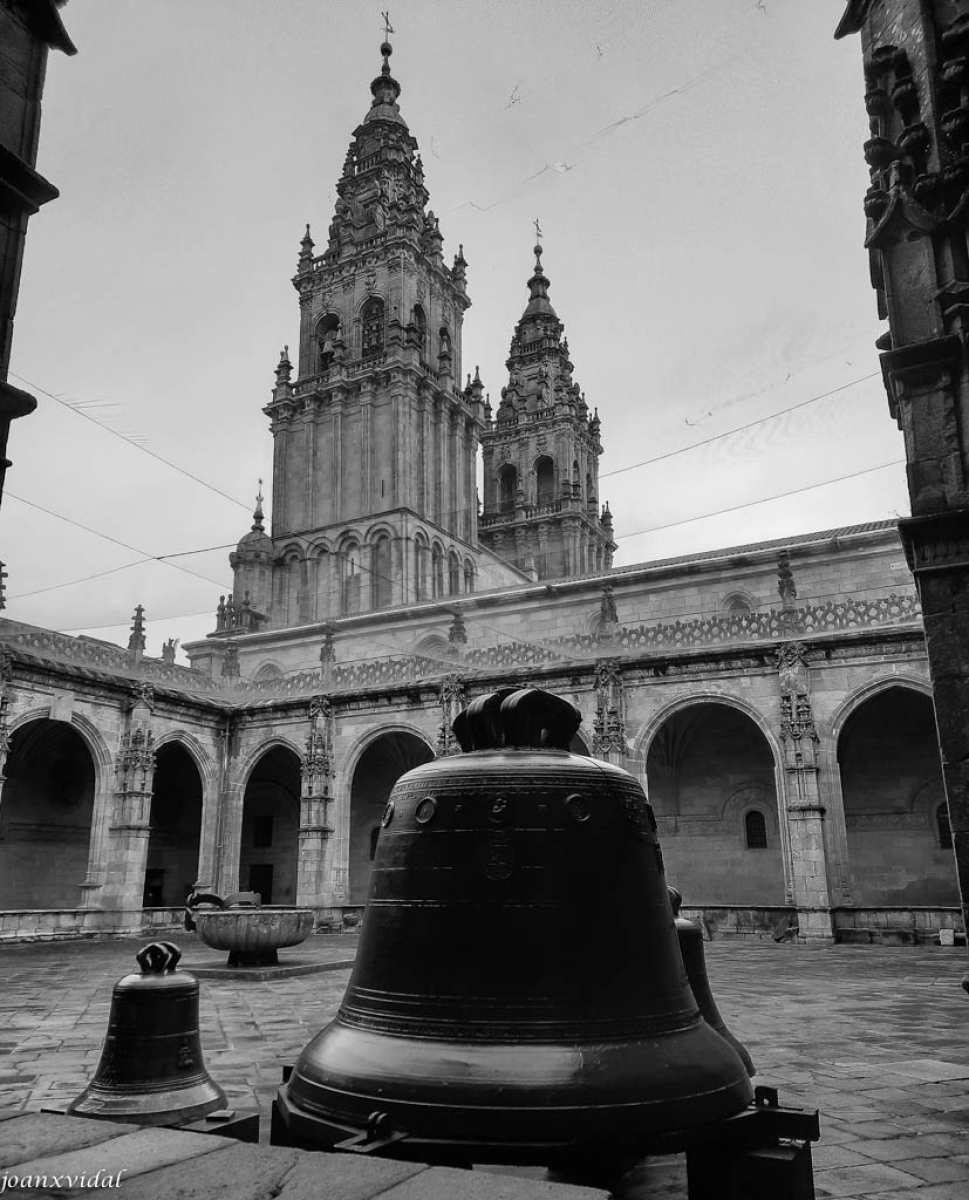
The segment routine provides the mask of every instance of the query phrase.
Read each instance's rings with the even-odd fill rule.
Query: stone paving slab
[[[964,948],[852,946],[808,947],[784,942],[707,942],[708,968],[721,1012],[730,1028],[749,1048],[758,1067],[757,1082],[778,1087],[782,1104],[821,1109],[822,1141],[814,1149],[817,1197],[917,1197],[921,1200],[969,1200],[969,1000],[959,984],[969,965]],[[144,941],[45,945],[0,948],[0,1110],[17,1111],[73,1100],[96,1069],[106,1028],[113,982],[134,968],[134,952]],[[314,976],[262,982],[203,981],[199,1019],[206,1064],[236,1108],[257,1108],[267,1115],[283,1069],[336,1012],[350,971],[341,969]],[[683,1169],[671,1160],[656,1160],[651,1197],[685,1198]],[[313,938],[313,951],[347,957],[356,940],[340,934]],[[190,959],[189,937],[177,941]]]

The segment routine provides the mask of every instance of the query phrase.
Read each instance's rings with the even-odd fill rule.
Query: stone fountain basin
[[[300,944],[313,932],[315,918],[313,909],[283,906],[262,906],[224,909],[199,909],[193,913],[198,939],[214,949],[229,952],[229,965],[272,965],[278,962],[277,953],[279,949]]]

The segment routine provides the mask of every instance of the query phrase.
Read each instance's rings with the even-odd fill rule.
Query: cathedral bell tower
[[[535,268],[528,282],[530,298],[514,332],[507,364],[509,379],[493,422],[489,410],[481,438],[484,461],[484,510],[479,522],[481,543],[536,579],[555,579],[609,569],[615,548],[612,538],[612,517],[607,505],[600,516],[597,497],[600,426],[597,412],[590,417],[584,395],[572,376],[573,367],[563,326],[548,298],[549,281],[543,272],[541,244],[535,246]]]
[[[308,225],[302,241],[294,284],[299,294],[300,331],[295,373],[287,352],[282,355],[267,413],[274,439],[271,582],[251,627],[285,627],[472,590],[479,560],[474,458],[485,416],[481,386],[459,389],[463,314],[469,304],[462,251],[446,267],[438,221],[430,209],[418,147],[398,109],[399,85],[390,72],[391,45],[383,43],[381,72],[371,84],[372,106],[353,135],[337,188],[335,211],[323,253],[317,255]],[[237,569],[236,591],[244,585]]]

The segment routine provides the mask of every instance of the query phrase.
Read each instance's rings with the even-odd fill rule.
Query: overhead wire
[[[240,500],[184,468],[135,439],[98,420],[82,407],[70,403],[62,398],[14,372],[8,373],[33,391],[39,392],[103,430],[138,449],[189,479],[250,512],[251,505]]]
[[[600,473],[599,479],[609,478],[658,463],[700,447],[706,446],[738,433],[747,431],[757,426],[813,404],[869,380],[879,377],[879,373],[875,372],[851,381],[831,390],[816,395],[783,409],[763,416],[755,420],[678,448],[633,464],[618,468],[608,472]],[[150,560],[162,562],[177,558],[184,557],[233,548],[237,543],[229,542],[190,550],[186,550],[163,555],[152,555]],[[92,529],[61,514],[57,514],[21,497],[8,491],[8,494],[24,503],[39,508],[51,515],[56,516],[85,530],[129,548],[111,536]],[[98,577],[101,573],[97,573],[75,580],[53,585],[7,598],[11,600],[24,598],[55,590],[78,583],[82,583]],[[277,538],[304,538],[316,531],[315,527],[302,530],[291,530],[276,535]],[[219,490],[167,460],[161,459],[174,469],[194,480],[200,482],[218,492]],[[443,515],[451,518],[463,515],[471,510],[470,505],[450,511]],[[15,377],[56,400],[57,397],[34,384],[30,383],[19,376]],[[144,450],[147,448],[118,434],[136,448]],[[671,527],[663,525],[644,532],[650,532]],[[617,536],[617,540],[631,536],[636,536],[636,534],[623,534]],[[149,560],[143,559],[136,563],[127,564],[130,568]],[[108,427],[95,422],[99,427],[111,432],[115,432]],[[209,578],[208,582],[215,582]],[[226,585],[219,583],[220,587]],[[690,518],[692,520],[701,518]],[[119,570],[124,568],[114,568]]]

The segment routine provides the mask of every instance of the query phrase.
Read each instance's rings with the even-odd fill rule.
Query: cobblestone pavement
[[[823,1140],[814,1149],[817,1196],[937,1200],[965,1200],[969,1195],[969,997],[959,986],[969,964],[963,948],[806,947],[768,942],[706,944],[709,971],[721,1010],[732,1031],[746,1043],[758,1067],[757,1082],[779,1087],[782,1103],[820,1108]],[[66,1101],[78,1094],[96,1067],[107,1023],[112,984],[134,966],[135,942],[32,945],[0,949],[0,1107],[30,1109]],[[282,1070],[335,1012],[350,972],[344,969],[268,982],[202,981],[201,1032],[207,1066],[235,1106],[268,1110]],[[338,961],[351,955],[356,937],[331,934],[308,943],[307,955]],[[653,1180],[649,1197],[684,1197],[681,1165],[669,1164]],[[189,962],[199,953],[180,939]]]

